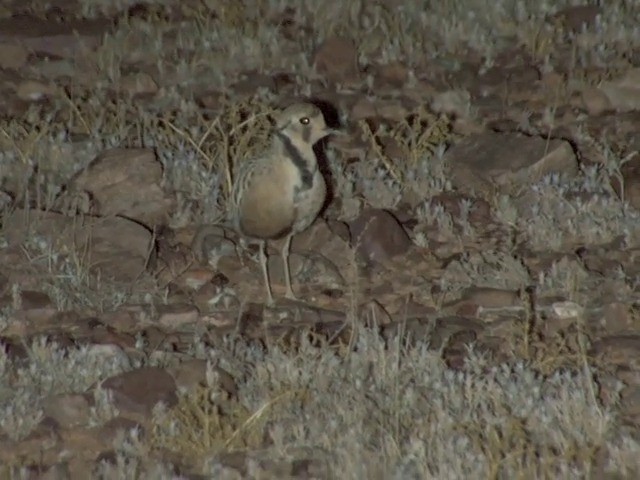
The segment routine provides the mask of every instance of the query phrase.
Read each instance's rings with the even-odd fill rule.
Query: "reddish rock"
[[[117,148],[106,151],[100,155],[84,170],[75,176],[69,183],[68,188],[70,192],[86,192],[90,194],[93,203],[91,213],[103,216],[121,215],[149,226],[161,224],[167,221],[173,206],[173,199],[162,189],[163,168],[152,149],[135,148],[129,149]]]
[[[46,398],[43,403],[43,409],[46,415],[52,418],[63,428],[67,429],[88,424],[90,419],[90,410],[91,406],[89,398],[85,395],[79,394],[58,394]]]
[[[101,383],[102,388],[111,392],[115,406],[123,417],[143,422],[151,418],[152,411],[156,404],[161,402],[170,407],[177,404],[176,385],[171,375],[161,368],[153,367],[146,367],[127,372],[108,378]]]
[[[329,37],[319,46],[314,55],[313,64],[318,72],[333,82],[341,82],[357,78],[358,74],[358,51],[356,45],[349,39],[341,37]]]
[[[349,225],[353,245],[361,259],[368,263],[383,263],[395,256],[405,253],[412,247],[412,243],[408,235],[394,216],[386,210],[370,208],[362,212],[359,217],[352,221]]]
[[[445,159],[451,170],[452,184],[460,191],[471,195],[480,194],[486,198],[497,190],[506,193],[517,193],[523,186],[527,186],[552,172],[563,173],[569,176],[575,176],[578,172],[577,159],[569,142],[562,140],[550,140],[540,137],[531,137],[519,134],[484,133],[469,136],[456,144],[446,152]]]

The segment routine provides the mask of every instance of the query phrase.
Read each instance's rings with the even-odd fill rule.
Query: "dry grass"
[[[222,364],[232,372],[249,371],[239,389],[238,400],[230,400],[213,386],[184,394],[175,408],[158,412],[151,441],[125,435],[118,450],[118,465],[146,464],[153,447],[165,447],[211,474],[221,467],[226,452],[249,449],[248,460],[290,462],[303,459],[331,459],[324,466],[327,476],[345,478],[391,478],[402,477],[435,478],[464,478],[474,474],[486,478],[559,478],[589,476],[596,468],[628,477],[638,470],[637,458],[632,457],[640,445],[618,425],[615,411],[601,405],[595,396],[598,389],[588,363],[577,362],[576,367],[542,373],[534,360],[494,365],[481,355],[470,352],[466,369],[456,372],[445,367],[437,352],[431,351],[422,343],[410,348],[397,339],[387,346],[373,333],[361,330],[354,351],[344,358],[329,348],[302,344],[298,353],[286,353],[274,346],[261,351],[237,341],[217,353]],[[1,424],[4,431],[18,437],[25,435],[31,427],[19,419],[38,419],[38,400],[45,394],[83,390],[91,382],[130,367],[116,362],[110,370],[82,350],[65,352],[40,344],[32,346],[29,364],[21,368],[3,357],[2,362],[4,380]],[[601,466],[602,450],[610,463]]]
[[[593,85],[630,65],[632,54],[639,46],[640,7],[624,0],[609,1],[593,28],[569,33],[550,14],[575,2],[454,1],[393,3],[304,1],[150,2],[146,15],[123,17],[82,70],[92,82],[65,85],[51,101],[14,118],[0,118],[0,188],[28,210],[51,210],[68,180],[107,147],[154,147],[165,169],[164,187],[179,199],[172,227],[217,221],[222,215],[237,163],[264,147],[269,128],[268,115],[278,99],[272,92],[259,88],[251,95],[235,96],[232,85],[255,73],[288,73],[294,80],[292,95],[312,95],[325,84],[311,66],[312,51],[329,35],[344,35],[356,41],[361,68],[398,59],[414,72],[431,64],[459,71],[466,58],[481,58],[486,72],[506,46],[520,46],[544,72],[570,52],[557,98],[585,84]],[[262,348],[231,339],[215,354],[239,382],[239,397],[230,400],[212,386],[182,395],[176,408],[157,412],[152,436],[127,431],[115,447],[116,463],[98,467],[98,478],[173,478],[173,467],[155,461],[158,448],[168,449],[204,475],[234,479],[225,465],[226,454],[243,449],[247,474],[260,477],[262,469],[309,460],[328,478],[590,478],[604,473],[631,479],[640,474],[640,443],[621,423],[615,402],[605,406],[598,399],[597,371],[588,355],[584,319],[577,318],[575,325],[545,343],[526,325],[508,341],[514,361],[496,362],[472,350],[463,371],[447,369],[439,353],[428,348],[429,337],[407,346],[399,336],[388,344],[362,327],[348,352],[304,343],[296,353],[269,344]],[[532,249],[563,252],[584,244],[603,244],[621,236],[633,247],[640,232],[640,217],[612,187],[635,152],[613,147],[604,139],[597,141],[607,161],[602,167],[584,168],[575,181],[551,176],[530,187],[519,204],[508,196],[496,198],[492,206],[498,223],[517,232],[518,241]],[[366,161],[348,167],[335,151],[328,152],[337,194],[343,199],[341,218],[352,218],[363,204],[394,208],[408,191],[426,198],[451,189],[441,157],[447,144],[455,141],[449,121],[421,106],[406,121],[375,132],[361,125],[372,151]],[[90,348],[63,349],[39,339],[28,345],[24,362],[0,352],[0,432],[13,440],[24,439],[42,418],[42,400],[49,394],[86,391],[97,380],[153,362],[131,362],[119,357],[105,357]],[[443,297],[452,298],[471,285],[517,290],[533,285],[544,295],[560,295],[583,304],[595,287],[582,266],[565,259],[534,279],[512,253],[487,249],[450,262],[439,279]],[[90,276],[83,256],[60,251],[36,237],[21,245],[34,271],[47,273],[49,281],[40,283],[61,309],[111,310],[131,298],[131,292]],[[427,202],[417,212],[418,220],[433,223],[461,243],[476,236],[471,226]],[[161,89],[153,104],[133,99],[119,89],[130,71],[148,71]],[[125,1],[82,0],[81,9],[86,18],[110,14]],[[361,278],[354,275],[349,285],[351,326],[356,327]],[[115,415],[106,399],[97,392],[96,425]],[[24,478],[23,462],[0,468],[2,478]],[[0,310],[0,335],[14,320],[15,307]],[[206,92],[217,99],[217,108],[203,108],[199,100]],[[165,19],[170,4],[182,14],[180,23]],[[43,16],[41,2],[29,2],[24,8]],[[163,301],[165,292],[158,292],[137,302]],[[395,158],[384,148],[389,138],[398,146]],[[210,352],[194,347],[194,356],[207,359]],[[1,230],[0,249],[9,249]],[[0,222],[11,212],[0,211]]]

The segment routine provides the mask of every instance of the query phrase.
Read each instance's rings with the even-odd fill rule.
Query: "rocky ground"
[[[29,478],[637,478],[640,474],[640,54],[640,6],[624,0],[611,0],[602,7],[563,0],[548,8],[541,2],[461,0],[451,2],[227,1],[14,0],[0,6],[0,393],[0,478]],[[274,308],[264,307],[264,288],[254,249],[242,247],[225,224],[226,201],[237,163],[261,150],[268,140],[270,112],[302,97],[320,104],[330,124],[347,132],[321,146],[331,196],[321,218],[293,241],[291,263],[300,303],[280,299]],[[274,244],[270,264],[276,296],[284,293],[281,262]],[[194,236],[201,225],[216,225],[194,245]]]

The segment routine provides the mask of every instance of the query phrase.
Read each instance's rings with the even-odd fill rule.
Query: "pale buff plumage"
[[[284,238],[281,254],[284,265],[287,298],[295,299],[291,284],[289,264],[289,250],[292,236],[306,229],[317,217],[326,199],[326,183],[318,168],[317,158],[313,149],[314,143],[335,132],[327,126],[319,108],[309,103],[298,103],[287,108],[278,115],[270,147],[264,154],[241,163],[236,175],[230,203],[230,217],[237,231],[245,238],[259,242],[261,266],[269,304],[274,302],[267,268],[266,241]]]

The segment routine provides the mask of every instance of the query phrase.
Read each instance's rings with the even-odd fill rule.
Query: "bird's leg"
[[[260,256],[260,262],[263,274],[263,276],[267,292],[267,305],[273,305],[274,303],[267,267],[266,245],[266,241],[261,241],[259,246]]]
[[[285,277],[286,289],[285,297],[289,299],[296,300],[297,299],[293,292],[291,282],[291,278],[289,264],[289,257],[290,247],[292,236],[290,233],[286,238],[281,251],[282,261],[283,259]]]

